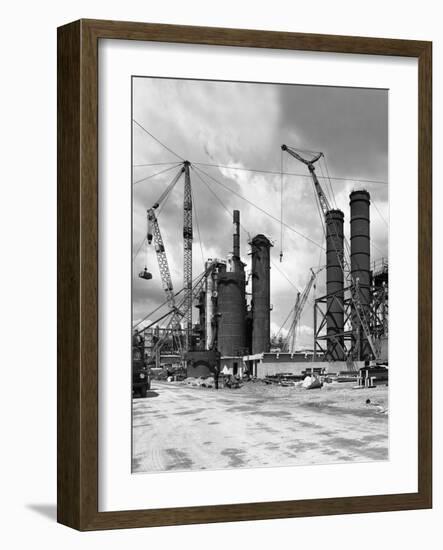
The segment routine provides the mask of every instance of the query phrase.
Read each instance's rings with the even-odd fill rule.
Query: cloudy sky
[[[203,260],[209,257],[224,258],[232,249],[232,209],[241,211],[241,255],[249,270],[250,262],[248,239],[258,233],[264,233],[273,241],[271,274],[272,330],[277,332],[295,301],[297,289],[303,290],[309,278],[309,268],[325,264],[323,229],[307,167],[285,153],[282,157],[280,146],[284,143],[305,150],[322,151],[327,159],[317,163],[317,174],[341,179],[331,179],[333,195],[328,180],[320,179],[331,203],[345,212],[345,233],[349,228],[349,193],[356,188],[366,188],[371,194],[372,261],[388,255],[388,92],[384,90],[317,87],[289,85],[146,78],[133,78],[133,85],[133,134],[133,318],[136,323],[165,300],[153,247],[141,246],[146,233],[146,211],[158,198],[177,172],[173,165],[186,158],[195,165],[191,173],[194,207],[193,276],[203,272]],[[175,290],[182,289],[182,270],[183,178],[169,196],[159,216],[159,222],[166,248]],[[302,345],[312,345],[312,300],[303,312],[298,342]],[[281,226],[281,179],[280,172],[283,161],[283,171],[299,174],[283,176],[283,220],[285,224],[282,247]],[[325,290],[325,271],[318,275],[316,293],[319,297]],[[146,264],[153,275],[152,281],[144,281],[137,276]],[[278,172],[273,174],[237,169],[239,168]],[[138,123],[158,139],[162,145],[141,128]],[[283,247],[283,262],[278,260]],[[169,168],[165,173],[148,177]],[[152,319],[167,310],[160,310]]]

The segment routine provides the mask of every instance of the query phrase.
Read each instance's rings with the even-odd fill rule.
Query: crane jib
[[[335,239],[332,240],[341,269],[351,291],[351,299],[354,306],[354,310],[361,325],[374,357],[378,358],[378,352],[372,338],[370,331],[369,324],[366,318],[366,313],[360,301],[359,285],[358,280],[354,280],[351,273],[349,262],[345,254],[338,251],[336,247]],[[320,151],[311,159],[305,159],[293,149],[283,144],[280,148],[307,166],[312,177],[322,211],[325,217],[331,210],[330,205],[316,175],[314,164],[324,155]],[[349,250],[349,245],[344,238],[345,247],[347,254]]]

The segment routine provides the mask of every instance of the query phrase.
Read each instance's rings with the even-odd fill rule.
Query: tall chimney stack
[[[252,354],[265,352],[269,352],[270,348],[270,248],[272,245],[268,238],[261,234],[253,238],[251,242],[252,264]]]
[[[333,209],[327,212],[325,219],[326,221],[326,245],[327,267],[326,277],[327,297],[327,312],[326,316],[327,334],[327,359],[335,361],[345,361],[344,340],[344,287],[343,264],[343,225],[344,215],[342,211]]]
[[[240,258],[239,234],[240,218],[240,213],[236,209],[233,214],[234,231],[233,240],[233,251],[231,263],[228,258],[228,270],[225,265],[219,272],[217,282],[217,290],[218,296],[217,300],[218,314],[218,333],[217,337],[218,345],[218,349],[222,356],[240,356],[245,355],[247,351],[246,338],[246,310],[245,287],[245,278],[244,265]]]
[[[240,214],[239,210],[233,210],[233,230],[234,228],[233,235],[233,257],[236,259],[240,259]]]
[[[370,219],[370,196],[368,191],[364,190],[353,191],[350,195],[350,212],[351,216],[350,225],[350,235],[351,275],[354,282],[358,281],[359,294],[359,299],[363,312],[367,317],[370,306]],[[370,360],[372,356],[371,348],[362,328],[359,318],[354,308],[352,315],[352,325],[354,334],[353,343],[353,347],[356,348],[356,359],[363,360]]]

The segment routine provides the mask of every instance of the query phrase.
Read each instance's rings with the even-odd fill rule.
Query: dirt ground
[[[383,461],[388,459],[388,387],[382,385],[372,389],[353,389],[354,383],[334,383],[317,390],[307,390],[297,387],[282,387],[250,382],[236,390],[193,387],[177,382],[171,383],[154,381],[147,399],[133,399],[133,472],[157,472],[162,471],[305,465],[347,462]],[[366,404],[368,398],[372,403]]]

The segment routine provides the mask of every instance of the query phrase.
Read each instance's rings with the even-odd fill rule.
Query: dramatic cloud
[[[358,183],[355,179],[388,182],[388,92],[383,90],[340,89],[335,88],[147,78],[134,78],[133,118],[161,143],[133,124],[133,231],[134,277],[133,282],[134,320],[138,321],[148,315],[153,321],[167,309],[149,314],[165,300],[153,248],[140,247],[146,233],[146,211],[158,198],[179,170],[172,165],[188,158],[194,165],[191,174],[195,211],[194,220],[193,270],[195,276],[203,271],[203,261],[209,257],[224,258],[232,249],[232,209],[241,210],[241,249],[243,261],[250,267],[248,239],[258,233],[264,233],[273,241],[271,278],[272,326],[274,333],[278,331],[295,301],[297,290],[302,290],[310,278],[310,270],[325,263],[323,230],[310,177],[305,166],[280,151],[282,143],[309,150],[323,151],[327,159],[317,165],[317,175],[341,178],[331,180],[333,193],[326,179],[321,180],[331,202],[345,212],[345,232],[349,229],[349,192],[362,186],[370,191],[373,202],[371,209],[372,260],[388,254],[388,186],[383,183]],[[183,182],[182,178],[169,196],[159,216],[159,222],[165,243],[175,290],[182,289],[182,266]],[[301,345],[312,345],[312,300],[324,292],[325,271],[319,274],[316,286],[302,316],[299,340]],[[150,282],[137,277],[146,264],[154,276]],[[280,176],[281,165],[285,172],[301,174]],[[283,251],[283,262],[278,262],[281,247]],[[148,176],[172,168],[154,177]],[[283,213],[283,230],[279,221]]]

